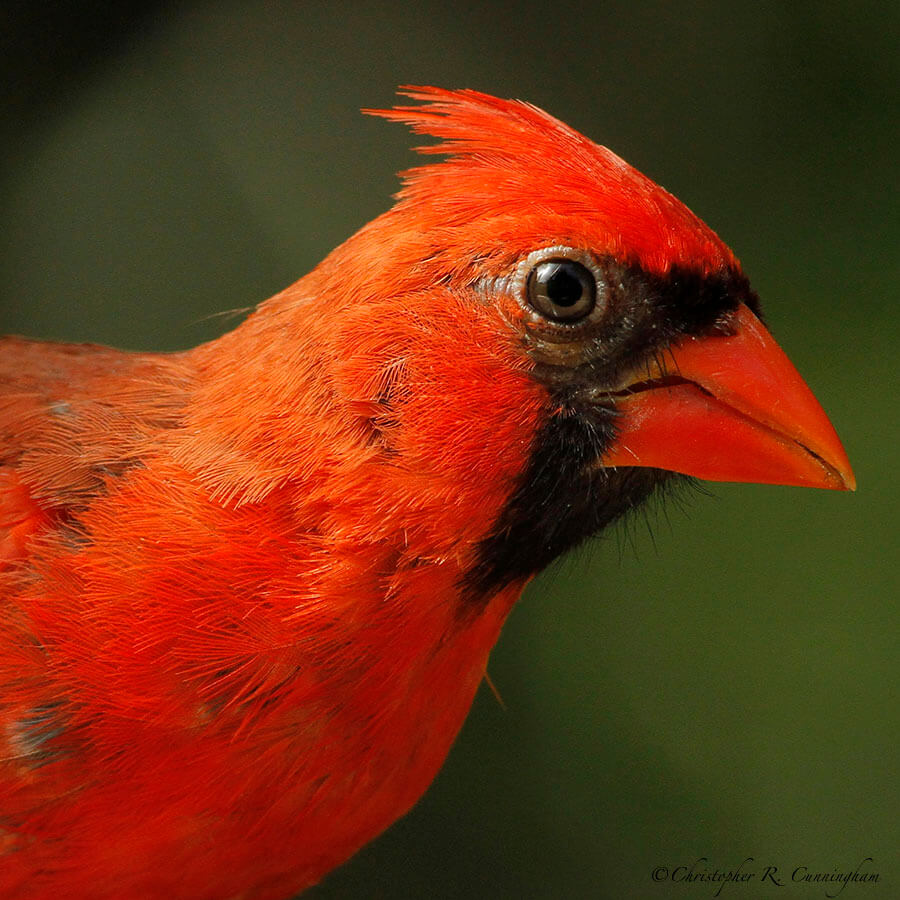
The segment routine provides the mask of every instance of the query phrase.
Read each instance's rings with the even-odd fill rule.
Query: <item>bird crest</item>
[[[502,99],[472,89],[450,90],[427,86],[403,86],[398,95],[422,102],[418,105],[401,104],[389,109],[363,109],[365,113],[408,125],[414,133],[439,138],[438,143],[416,146],[418,153],[445,156],[443,160],[414,167],[401,173],[403,186],[396,198],[413,206],[418,216],[427,208],[446,227],[502,217],[524,223],[538,220],[568,229],[583,245],[630,261],[655,274],[665,274],[675,265],[707,273],[739,267],[735,258],[718,236],[680,201],[607,148],[597,144],[534,105],[520,100]]]

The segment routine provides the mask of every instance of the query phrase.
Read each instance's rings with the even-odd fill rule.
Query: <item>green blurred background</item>
[[[898,281],[897,127],[900,18],[896,3],[631,3],[427,4],[325,3],[6,3],[0,15],[3,90],[0,255],[0,331],[148,349],[182,349],[229,327],[216,312],[252,305],[290,283],[389,203],[397,171],[413,161],[404,129],[358,115],[359,106],[388,105],[399,82],[471,88],[531,100],[613,149],[686,201],[736,249],[766,305],[771,326],[834,420],[860,479],[857,495],[769,487],[716,485],[685,508],[657,511],[554,566],[534,583],[505,629],[490,669],[507,709],[483,689],[443,772],[413,812],[310,894],[315,898],[490,897],[707,898],[716,885],[654,883],[651,871],[706,860],[713,869],[777,867],[787,885],[726,884],[721,897],[824,897],[824,887],[789,883],[794,867],[848,871],[867,856],[880,884],[847,886],[842,897],[900,898],[898,854],[897,541],[896,512]]]

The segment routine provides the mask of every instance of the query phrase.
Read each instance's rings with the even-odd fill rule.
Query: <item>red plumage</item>
[[[130,354],[91,345],[56,345],[9,338],[0,342],[0,892],[3,898],[284,898],[316,881],[411,807],[437,772],[470,706],[505,616],[532,573],[509,567],[474,589],[470,572],[502,568],[487,548],[519,532],[502,517],[527,488],[541,434],[559,420],[576,421],[581,409],[557,383],[585,369],[639,318],[611,296],[602,331],[576,344],[522,302],[521,261],[536,249],[562,245],[661,280],[686,270],[699,279],[742,276],[729,249],[683,205],[611,153],[534,107],[471,92],[416,88],[407,94],[426,105],[378,112],[444,141],[423,150],[450,158],[408,172],[398,204],[340,246],[306,277],[263,304],[233,332],[188,353]],[[663,308],[645,313],[663,343],[625,351],[602,371],[646,373],[663,350],[695,337],[671,324]],[[597,458],[590,463],[592,491],[615,485]],[[830,449],[828,477],[850,478],[846,461]],[[601,449],[615,463],[612,433]],[[733,309],[724,301],[717,328]]]

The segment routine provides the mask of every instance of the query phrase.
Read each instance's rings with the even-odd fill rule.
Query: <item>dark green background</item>
[[[881,884],[846,887],[844,899],[899,897],[897,768],[897,289],[898,7],[893,3],[547,3],[525,4],[224,3],[171,5],[7,4],[0,16],[4,86],[0,237],[0,330],[150,349],[182,348],[219,334],[229,324],[212,313],[255,304],[295,279],[390,202],[395,172],[413,161],[404,129],[358,115],[360,105],[389,105],[398,82],[429,83],[528,98],[613,149],[682,198],[733,245],[763,298],[772,328],[833,418],[860,478],[857,495],[769,487],[716,485],[685,508],[653,512],[554,567],[534,583],[506,628],[490,667],[507,709],[483,689],[443,772],[415,811],[312,893],[316,898],[473,897],[708,898],[716,887],[652,882],[651,870],[707,858],[715,868],[778,866],[782,878],[800,864],[828,873],[872,856]],[[821,886],[726,885],[725,898],[820,898]]]

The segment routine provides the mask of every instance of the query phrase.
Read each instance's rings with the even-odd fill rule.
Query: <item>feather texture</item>
[[[341,245],[307,276],[261,305],[235,331],[191,351],[169,355],[4,339],[0,351],[0,894],[6,900],[160,898],[278,900],[314,883],[411,807],[434,777],[467,713],[503,621],[530,576],[556,554],[640,501],[659,476],[617,478],[601,469],[600,457],[616,433],[616,410],[610,398],[586,411],[585,391],[613,390],[626,370],[648,370],[673,341],[729,316],[749,295],[735,258],[714,233],[675,199],[617,157],[531,105],[472,92],[410,87],[405,96],[422,103],[375,113],[441,140],[423,151],[446,157],[408,172],[397,205]],[[522,304],[522,263],[535,249],[559,246],[590,256],[608,276],[600,324],[563,332]],[[712,297],[699,316],[697,297]]]

